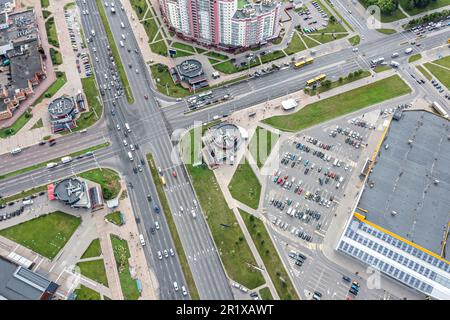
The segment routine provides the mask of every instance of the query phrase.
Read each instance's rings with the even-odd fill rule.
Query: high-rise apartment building
[[[170,29],[174,31],[180,36],[186,39],[192,40],[205,45],[210,45],[225,48],[231,48],[248,47],[264,43],[278,36],[280,29],[279,21],[281,4],[276,0],[262,0],[258,3],[247,3],[242,8],[238,8],[238,0],[160,0],[161,11],[164,19]]]

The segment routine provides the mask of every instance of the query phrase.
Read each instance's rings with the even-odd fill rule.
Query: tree
[[[334,24],[338,21],[337,20],[334,16],[330,16],[329,21],[330,23]]]

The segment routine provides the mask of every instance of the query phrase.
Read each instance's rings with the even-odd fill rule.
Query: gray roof
[[[10,300],[39,300],[47,289],[51,284],[51,282],[42,276],[27,269],[19,266],[0,257],[0,296]]]
[[[23,54],[15,56],[10,58],[11,66],[11,70],[12,84],[14,88],[24,88],[28,87],[28,80],[34,78],[35,74],[42,72],[42,67],[40,54],[38,51],[38,43],[36,39],[28,44],[28,48],[24,52]]]
[[[79,201],[81,196],[86,192],[85,188],[85,184],[79,180],[75,178],[67,178],[55,184],[54,194],[56,198],[71,205]]]
[[[372,172],[368,179],[368,184],[373,183],[373,188],[367,185],[357,206],[368,211],[366,215],[368,220],[392,232],[433,252],[440,254],[442,249],[441,243],[443,239],[447,225],[450,220],[450,169],[450,121],[434,114],[424,111],[405,111],[400,121],[392,121],[385,140],[382,145]],[[446,246],[445,257],[450,258],[450,247]],[[407,142],[412,139],[412,143]],[[389,147],[385,149],[387,143]]]

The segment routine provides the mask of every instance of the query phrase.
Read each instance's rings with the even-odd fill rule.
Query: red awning
[[[48,186],[47,184],[47,188],[48,200],[55,200],[54,191],[54,186],[53,184],[49,184]]]

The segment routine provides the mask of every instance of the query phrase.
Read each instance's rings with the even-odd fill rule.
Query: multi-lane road
[[[178,258],[158,259],[155,252],[175,247],[163,214],[157,215],[153,210],[154,205],[160,206],[152,177],[146,165],[142,173],[133,174],[133,167],[145,160],[145,154],[151,152],[167,180],[166,195],[201,299],[233,299],[230,287],[203,215],[199,214],[196,220],[189,214],[195,195],[183,165],[174,164],[172,157],[177,156],[169,136],[175,129],[188,127],[196,121],[206,122],[216,115],[228,114],[235,110],[241,109],[303,89],[306,80],[321,72],[327,74],[328,78],[334,80],[358,69],[367,69],[370,59],[382,57],[389,61],[392,52],[399,52],[402,58],[396,59],[402,64],[400,72],[404,75],[412,72],[406,67],[407,57],[403,53],[415,35],[409,32],[398,33],[390,36],[377,36],[374,41],[363,41],[357,53],[349,49],[316,57],[313,65],[308,66],[300,71],[288,68],[263,77],[252,79],[214,90],[219,95],[229,93],[235,98],[226,103],[187,114],[185,103],[176,103],[164,108],[159,108],[156,98],[163,99],[162,95],[155,92],[149,73],[138,47],[126,14],[117,4],[116,14],[111,14],[109,8],[104,8],[116,43],[124,41],[124,47],[117,46],[136,102],[130,106],[122,96],[114,100],[113,92],[105,89],[104,104],[104,116],[100,122],[83,134],[77,133],[58,139],[58,143],[49,154],[47,146],[32,146],[23,152],[31,156],[18,156],[12,162],[9,154],[0,155],[0,163],[8,163],[8,167],[0,167],[0,173],[17,170],[38,162],[42,162],[110,140],[113,146],[95,152],[95,162],[87,158],[75,161],[70,165],[71,171],[61,167],[50,172],[46,169],[38,169],[30,174],[18,176],[13,179],[0,180],[0,194],[7,195],[98,166],[109,166],[119,169],[126,181],[133,185],[129,192],[134,211],[141,222],[138,226],[149,242],[145,252],[149,267],[153,269],[158,280],[160,289],[160,299],[187,299],[173,289],[173,281],[181,285],[186,284]],[[82,16],[82,24],[87,36],[93,28],[96,34],[89,46],[97,81],[101,86],[105,81],[104,74],[109,72],[111,64],[107,50],[108,42],[95,2],[78,0],[77,4],[82,10],[87,8],[91,14]],[[418,41],[423,45],[417,51],[427,50],[442,46],[448,37],[448,32],[439,32]],[[127,156],[129,149],[123,145],[123,138],[130,144],[138,144],[141,148],[134,153],[134,161],[130,162]],[[162,228],[153,236],[149,231],[157,219]],[[133,131],[125,138],[123,134],[127,122]],[[413,81],[408,81],[420,91],[427,92]],[[432,92],[430,98],[439,100],[439,96]],[[147,194],[152,195],[153,203],[147,200]],[[114,117],[111,113],[113,107],[117,113]],[[361,32],[368,32],[361,24]],[[167,98],[165,102],[172,102],[173,98]],[[171,175],[174,170],[177,174],[176,178]],[[337,0],[337,7],[344,6]],[[117,125],[121,127],[121,132],[116,129]],[[120,22],[126,25],[121,29]],[[124,33],[126,40],[121,38]]]

